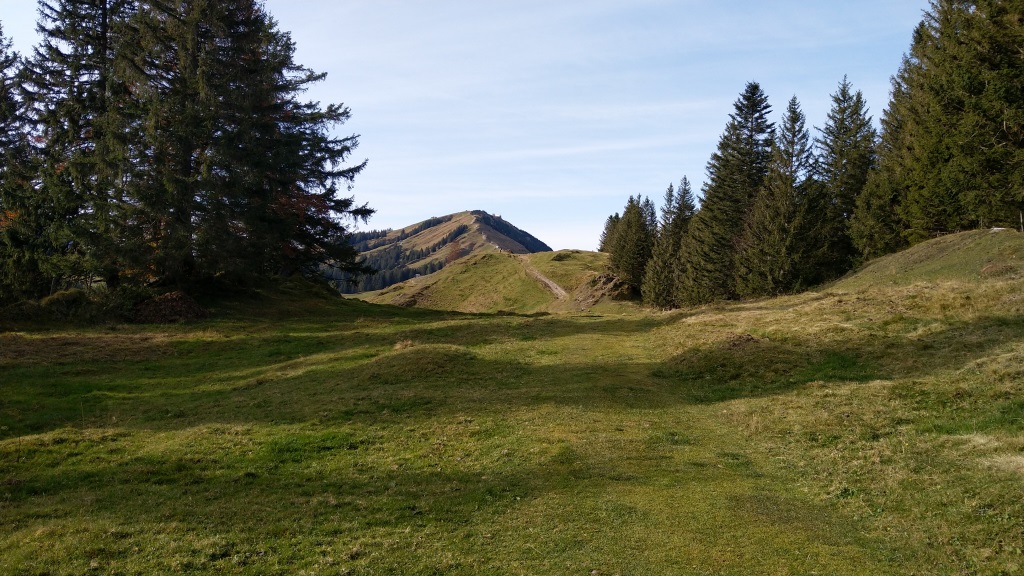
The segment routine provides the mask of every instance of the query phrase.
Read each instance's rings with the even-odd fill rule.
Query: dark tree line
[[[344,194],[365,164],[346,165],[358,138],[334,136],[334,130],[350,117],[348,108],[302,101],[303,92],[324,77],[294,62],[295,45],[256,0],[42,0],[39,5],[39,44],[28,58],[14,55],[0,32],[0,136],[3,146],[0,181],[0,298],[34,298],[68,287],[167,285],[185,288],[208,282],[237,284],[271,274],[315,273],[325,265],[352,272],[365,270],[348,240],[347,219],[365,219],[373,212]]]
[[[601,238],[601,250],[609,252],[612,269],[651,305],[663,308],[791,292],[839,277],[859,263],[935,236],[974,228],[998,226],[1024,228],[1024,57],[1024,20],[1019,2],[993,1],[933,0],[913,35],[912,45],[892,83],[891,99],[881,119],[881,134],[875,133],[863,96],[844,79],[835,94],[824,126],[812,137],[795,96],[789,103],[777,127],[768,120],[772,107],[756,82],[746,85],[708,166],[701,208],[695,212],[672,208],[679,200],[670,189],[657,227],[636,216],[638,200],[631,198],[623,215],[610,216]]]

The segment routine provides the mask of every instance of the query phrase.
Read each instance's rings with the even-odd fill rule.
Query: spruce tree
[[[294,63],[294,44],[254,0],[234,0],[212,3],[179,0],[143,6],[132,28],[138,35],[130,56],[134,83],[147,87],[138,95],[145,117],[143,139],[147,153],[136,165],[135,190],[146,215],[150,266],[159,282],[184,286],[214,278],[236,282],[264,274],[312,273],[323,265],[354,273],[365,271],[348,241],[346,219],[368,217],[373,211],[341,193],[339,186],[347,188],[366,163],[346,167],[345,162],[358,144],[356,136],[336,137],[332,132],[350,117],[345,106],[302,102],[299,95],[324,77]]]
[[[894,252],[905,246],[905,240],[902,234],[903,224],[898,215],[902,199],[900,192],[903,186],[893,175],[889,167],[880,167],[870,173],[865,188],[857,200],[854,214],[851,220],[851,237],[858,251],[858,260],[865,261]]]
[[[680,181],[676,195],[676,209],[673,216],[669,234],[671,241],[675,248],[677,254],[681,247],[682,241],[688,231],[690,223],[697,211],[697,206],[690,182],[685,175]]]
[[[808,212],[808,197],[814,188],[811,173],[814,161],[804,115],[795,96],[789,102],[781,127],[776,133],[764,188],[757,198],[753,209],[746,223],[736,262],[737,293],[745,297],[782,294],[798,286],[803,263],[801,257],[807,247],[801,243],[808,241],[805,230],[809,223],[822,215]]]
[[[1024,132],[1020,129],[1024,115],[1024,69],[1018,48],[1024,37],[1024,26],[1011,3],[994,1],[934,0],[916,31],[908,60],[912,65],[901,70],[905,91],[899,112],[906,145],[895,149],[882,149],[880,186],[906,191],[898,206],[906,240],[914,243],[937,235],[979,226],[1018,224],[1024,195],[1019,184],[1024,173]],[[874,205],[881,202],[894,190],[873,190]]]
[[[656,308],[668,309],[677,306],[675,299],[675,280],[679,263],[679,250],[690,221],[696,210],[692,192],[688,179],[684,177],[681,181],[677,193],[671,183],[666,191],[658,231],[652,252],[652,256],[646,269],[641,291],[645,303]]]
[[[905,234],[910,242],[919,242],[935,235],[959,231],[969,226],[970,219],[963,207],[962,164],[956,153],[955,141],[950,137],[957,132],[958,112],[965,105],[964,94],[952,85],[950,75],[962,72],[973,75],[956,63],[963,41],[958,31],[964,27],[966,3],[956,0],[941,0],[932,3],[930,11],[926,12],[924,21],[915,34],[914,51],[916,60],[921,63],[908,78],[909,108],[904,119],[911,133],[910,146],[903,151],[906,174],[907,195],[901,204],[901,216],[908,226]]]
[[[125,152],[122,139],[126,125],[122,116],[128,92],[114,71],[123,24],[134,9],[132,0],[41,0],[37,30],[42,40],[28,61],[23,96],[34,124],[34,139],[39,142],[38,186],[25,211],[44,215],[35,223],[46,245],[42,265],[57,286],[80,284],[89,285],[94,277],[104,278],[113,288],[120,282],[123,249],[121,225],[128,220],[126,212],[130,207],[123,194]]]
[[[228,246],[244,247],[242,274],[314,272],[319,265],[328,265],[347,273],[366,272],[357,259],[358,253],[349,245],[344,220],[369,218],[373,211],[342,194],[340,187],[347,189],[366,164],[344,165],[359,143],[356,136],[333,136],[333,132],[350,118],[349,108],[334,104],[325,107],[298,99],[310,86],[326,77],[294,63],[295,46],[289,35],[278,30],[275,23],[251,0],[235,0],[229,3],[236,27],[247,34],[237,34],[233,50],[216,60],[225,67],[222,76],[238,61],[250,63],[246,84],[252,87],[247,98],[235,101],[236,106],[221,113],[221,122],[233,128],[220,131],[221,137],[215,143],[215,155],[226,166],[246,166],[251,172],[237,179],[233,197],[245,202],[245,234],[234,234],[225,239]]]
[[[37,219],[25,208],[32,193],[32,169],[23,111],[19,95],[21,62],[19,55],[11,50],[11,42],[4,35],[0,25],[0,302],[39,295],[48,287],[46,277],[41,272],[37,255],[39,244],[38,230],[32,226]]]
[[[674,183],[670,182],[665,192],[661,210],[657,225],[659,238],[664,231],[670,227],[674,219],[674,209],[676,202],[676,195]]]
[[[969,3],[960,10],[964,25],[958,35],[962,41],[951,58],[954,62],[947,87],[958,91],[963,97],[955,133],[949,135],[958,159],[953,169],[961,174],[954,180],[962,186],[962,203],[976,226],[1019,226],[1024,205],[1024,110],[1024,61],[1021,57],[1021,47],[1024,43],[1024,23],[1021,3],[1002,0],[983,0]]]
[[[645,197],[641,203],[641,209],[646,223],[646,227],[652,234],[656,234],[659,228],[659,222],[656,208],[653,202],[649,197]]]
[[[691,223],[680,250],[681,266],[676,288],[677,300],[680,304],[697,304],[735,297],[737,293],[735,283],[737,246],[744,229],[744,223],[764,182],[771,153],[771,144],[774,125],[767,120],[771,109],[766,96],[757,83],[751,81],[737,100],[724,133],[707,167],[708,178],[701,207]]]
[[[825,124],[815,141],[816,155],[815,175],[825,196],[824,211],[818,215],[813,261],[807,263],[813,268],[812,284],[838,277],[852,268],[858,254],[851,233],[851,219],[855,210],[857,199],[863,191],[869,174],[875,163],[876,134],[861,91],[854,92],[849,81],[844,77],[836,93],[832,95],[832,105]]]
[[[674,276],[673,272],[674,254],[678,249],[669,244],[669,235],[675,218],[676,196],[674,185],[670,183],[665,193],[657,232],[652,250],[652,256],[646,268],[641,288],[641,292],[644,303],[650,306],[665,309],[672,308],[674,304],[674,298],[672,281]]]
[[[606,253],[611,251],[611,247],[615,241],[615,233],[621,217],[617,212],[607,218],[605,225],[599,238],[599,244],[598,251]]]
[[[917,48],[924,37],[923,27],[918,27],[914,35],[915,41],[909,54],[905,55],[898,73],[891,78],[890,101],[881,118],[881,133],[876,146],[876,167],[869,172],[865,187],[857,200],[851,223],[851,236],[862,261],[897,251],[905,245],[904,233],[906,226],[900,215],[903,211],[903,204],[908,196],[910,187],[910,155],[915,127],[914,114],[914,104],[910,86],[921,72],[920,52]]]
[[[651,226],[651,215],[648,208],[652,203],[641,198],[630,196],[614,235],[614,240],[610,248],[610,264],[613,273],[628,286],[634,294],[639,294],[647,265],[651,257],[655,231]]]
[[[2,24],[0,22],[0,184],[6,182],[11,170],[14,166],[17,159],[12,157],[12,151],[22,147],[24,143],[21,127],[21,109],[17,93],[18,87],[18,74],[20,67],[20,56],[11,50],[11,41],[4,36]]]

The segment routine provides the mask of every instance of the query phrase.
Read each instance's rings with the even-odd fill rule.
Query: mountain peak
[[[341,290],[348,293],[378,290],[417,276],[430,274],[459,259],[478,254],[496,252],[523,254],[553,251],[547,244],[498,216],[479,210],[471,210],[425,220],[397,230],[380,230],[356,233],[349,240],[362,254],[368,265],[378,270],[377,274],[362,277],[356,285],[350,285],[347,278],[339,274],[329,275],[329,279],[336,282]]]

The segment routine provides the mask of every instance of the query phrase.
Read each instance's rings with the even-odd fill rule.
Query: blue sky
[[[395,228],[447,213],[477,208],[498,214],[556,248],[594,249],[606,216],[621,209],[629,195],[644,194],[659,202],[667,185],[687,175],[699,192],[709,155],[714,151],[735,99],[748,81],[759,81],[779,115],[792,95],[798,96],[811,125],[822,126],[829,106],[829,97],[845,74],[865,96],[876,120],[888,102],[889,78],[896,70],[927,0],[800,1],[680,0],[266,0],[267,9],[297,41],[297,61],[329,76],[309,93],[310,99],[348,104],[354,116],[341,132],[361,134],[355,160],[369,159],[369,166],[357,179],[353,193],[378,211],[367,228]],[[30,0],[0,0],[0,21],[19,52],[28,53],[34,41],[35,3]]]

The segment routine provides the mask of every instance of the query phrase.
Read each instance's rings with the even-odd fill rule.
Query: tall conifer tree
[[[682,267],[677,284],[677,300],[682,304],[697,304],[735,297],[735,256],[746,218],[764,181],[770,157],[774,125],[767,120],[771,109],[767,97],[756,82],[750,82],[737,100],[725,131],[707,167],[708,179],[700,209],[691,223],[681,247]]]
[[[745,224],[744,234],[737,257],[737,291],[742,296],[776,295],[792,290],[799,282],[807,235],[805,231],[812,218],[819,218],[820,214],[808,214],[808,201],[813,189],[811,173],[814,161],[804,115],[795,96],[788,103],[782,125],[775,135],[769,167],[763,191],[758,195],[753,209]]]
[[[610,248],[610,262],[613,273],[622,281],[627,284],[634,293],[639,294],[647,265],[651,257],[656,229],[652,228],[652,215],[649,208],[652,204],[649,200],[630,196],[617,227]],[[656,222],[656,214],[653,218]]]
[[[857,199],[851,223],[851,235],[861,259],[870,259],[893,252],[904,246],[906,241],[903,234],[906,227],[901,215],[910,187],[910,156],[916,124],[911,88],[922,68],[920,46],[927,32],[919,25],[914,34],[914,42],[909,53],[904,56],[899,70],[891,79],[890,101],[881,118],[881,132],[876,149],[876,167],[869,172],[864,189]]]
[[[120,281],[121,226],[127,219],[125,211],[128,206],[122,191],[126,161],[122,139],[124,124],[121,113],[127,92],[114,71],[121,29],[134,7],[132,0],[42,0],[39,5],[40,18],[37,28],[42,41],[28,61],[24,97],[35,126],[34,135],[39,143],[38,189],[26,213],[39,212],[42,237],[48,244],[44,266],[58,285],[74,282],[87,283],[95,276],[103,278],[113,287]]]
[[[17,159],[11,157],[11,152],[24,145],[24,139],[22,134],[21,113],[18,95],[18,75],[20,67],[20,58],[18,54],[12,51],[10,40],[4,36],[2,24],[0,22],[0,184],[6,181]]]
[[[133,182],[144,210],[153,274],[163,283],[183,285],[216,277],[237,282],[251,276],[312,270],[324,264],[349,272],[365,271],[348,242],[344,218],[367,218],[373,211],[342,195],[339,185],[347,188],[366,163],[349,166],[343,164],[358,144],[356,136],[334,137],[331,132],[350,117],[345,106],[302,102],[298,95],[324,77],[294,63],[294,43],[254,0],[230,0],[215,3],[177,0],[144,5],[132,28],[139,34],[130,58],[135,83],[147,87],[139,93],[140,107],[145,114],[143,156]]]
[[[1018,52],[1024,33],[1019,7],[999,1],[933,0],[916,30],[909,54],[894,81],[893,97],[883,119],[882,143],[879,149],[879,169],[871,175],[853,225],[858,246],[865,255],[876,255],[900,245],[891,236],[895,224],[906,241],[917,242],[941,234],[978,226],[1006,225],[1019,223],[1024,192],[1019,184],[1024,175],[1024,65]],[[898,220],[886,214],[891,205],[897,205]]]
[[[908,76],[909,109],[904,120],[911,137],[908,149],[902,151],[905,156],[907,196],[901,204],[901,215],[908,227],[905,233],[911,242],[926,240],[934,235],[959,231],[969,226],[970,219],[963,206],[963,185],[960,160],[956,155],[954,143],[950,136],[956,133],[959,111],[964,106],[963,93],[950,85],[949,73],[960,67],[956,62],[962,49],[963,36],[959,33],[965,26],[967,3],[960,0],[940,0],[932,3],[930,11],[926,12],[924,21],[915,34],[914,50],[921,65],[912,69],[914,73]]]
[[[652,252],[652,256],[646,269],[641,292],[645,303],[658,308],[667,309],[677,306],[675,299],[675,280],[679,264],[679,252],[683,237],[696,210],[695,203],[688,179],[684,177],[679,183],[678,193],[671,183],[666,191],[657,235]]]
[[[617,227],[621,219],[621,217],[617,212],[607,218],[605,225],[599,238],[599,243],[598,252],[610,252],[611,248],[614,244]]]
[[[961,94],[955,132],[947,135],[957,159],[952,168],[956,175],[950,179],[962,187],[962,202],[975,226],[1019,226],[1024,208],[1024,121],[1024,60],[1020,51],[1024,43],[1024,6],[1019,1],[982,0],[970,2],[959,9],[964,25],[958,32],[957,50],[947,58],[952,61],[945,88]]]
[[[41,273],[37,255],[39,239],[38,230],[33,227],[34,221],[38,221],[27,209],[32,191],[32,169],[24,115],[18,92],[20,83],[20,56],[11,50],[11,42],[4,35],[0,25],[0,302],[14,298],[39,295],[48,286],[45,276]]]
[[[864,188],[869,174],[875,163],[876,134],[861,91],[854,92],[849,81],[845,77],[832,97],[832,105],[825,124],[815,141],[816,155],[815,175],[825,196],[824,210],[818,217],[813,260],[807,263],[812,268],[816,277],[810,280],[814,283],[840,276],[853,267],[858,254],[851,233],[851,219],[855,210],[857,200]]]

